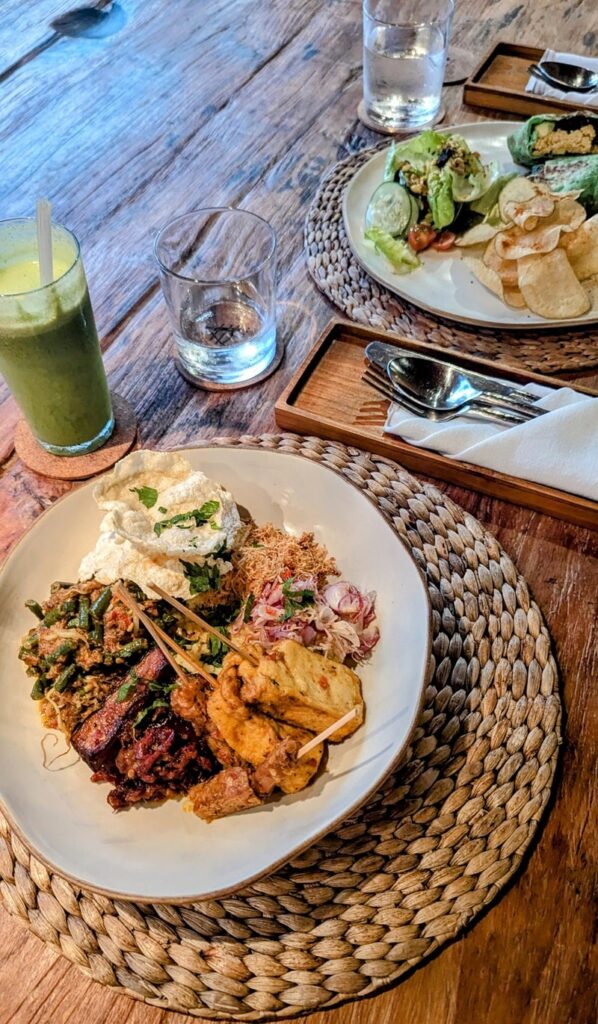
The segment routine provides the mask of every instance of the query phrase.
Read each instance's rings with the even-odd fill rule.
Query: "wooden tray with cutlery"
[[[575,111],[581,109],[595,112],[596,108],[574,101],[526,92],[526,85],[529,78],[528,65],[541,61],[546,48],[529,47],[500,39],[486,54],[464,85],[463,101],[473,107],[516,114],[526,117],[546,111]]]
[[[598,503],[564,491],[456,460],[411,444],[383,431],[389,403],[361,379],[366,365],[364,351],[369,341],[382,340],[419,354],[436,357],[467,369],[509,380],[520,387],[533,382],[549,387],[572,386],[571,382],[541,375],[467,355],[462,352],[433,346],[412,339],[334,319],[327,326],[277,402],[275,408],[276,423],[282,428],[344,442],[395,460],[406,468],[509,501],[584,526],[598,530]],[[575,383],[576,391],[598,397],[598,391]]]

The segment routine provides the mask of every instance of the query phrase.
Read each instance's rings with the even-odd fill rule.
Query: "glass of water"
[[[387,131],[407,131],[416,130],[434,122],[440,110],[441,93],[452,17],[454,8],[454,0],[363,0],[364,70],[364,106],[368,119]]]
[[[250,212],[229,208],[208,208],[177,217],[160,231],[155,241],[155,255],[159,266],[161,283],[175,334],[178,355],[177,364],[184,376],[193,383],[207,388],[240,385],[262,377],[276,356],[275,286],[276,264],[276,238],[273,229],[264,219]]]

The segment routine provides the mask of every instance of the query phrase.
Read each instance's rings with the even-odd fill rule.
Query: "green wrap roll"
[[[530,167],[536,163],[556,157],[584,155],[598,153],[598,115],[581,112],[562,115],[551,114],[535,115],[530,118],[508,137],[507,141],[510,152],[515,162]]]
[[[532,178],[543,182],[555,193],[579,192],[578,198],[590,216],[598,212],[598,154],[574,157],[564,157],[549,160],[542,164],[534,165],[531,174]]]

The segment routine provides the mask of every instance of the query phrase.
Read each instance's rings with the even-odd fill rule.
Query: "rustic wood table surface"
[[[144,446],[183,444],[216,435],[273,431],[273,402],[333,311],[307,277],[301,234],[307,206],[326,167],[373,137],[355,119],[361,88],[360,3],[350,0],[120,0],[128,21],[123,29],[105,38],[66,38],[51,29],[51,19],[77,5],[65,0],[3,0],[0,24],[1,217],[29,215],[40,193],[52,199],[56,218],[71,227],[81,240],[111,385],[135,406]],[[417,1024],[587,1024],[596,1019],[592,969],[592,871],[596,848],[595,759],[598,714],[594,698],[598,661],[596,640],[597,534],[449,486],[446,490],[496,534],[529,582],[556,642],[566,711],[565,737],[554,801],[523,870],[504,895],[469,932],[397,986],[376,997],[305,1018],[311,1024],[362,1024],[374,1017],[382,1024],[401,1021]],[[240,205],[268,217],[277,231],[281,266],[278,323],[288,349],[282,368],[263,385],[224,397],[196,391],[173,369],[171,337],[152,259],[152,238],[167,218],[200,205]],[[93,983],[1,909],[0,1021],[16,1024],[181,1024],[192,1019],[153,1009]],[[595,54],[598,18],[594,0],[458,0],[452,41],[474,62],[497,37]],[[15,405],[0,391],[0,545],[6,553],[39,514],[70,487],[25,470],[12,451]],[[480,115],[462,107],[462,87],[446,87],[447,122],[472,121]]]

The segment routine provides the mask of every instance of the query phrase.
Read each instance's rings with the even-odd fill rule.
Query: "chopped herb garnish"
[[[177,684],[176,682],[162,684],[154,680],[149,683],[149,690],[153,692],[158,692],[162,694],[168,694],[174,690]]]
[[[116,697],[117,702],[121,703],[125,701],[131,694],[135,690],[136,686],[136,681],[127,681],[119,687]]]
[[[215,531],[220,530],[221,526],[214,520],[210,520],[210,528]]]
[[[150,705],[139,712],[134,722],[134,728],[141,724],[145,719],[153,710],[164,707],[168,707],[170,706],[168,701],[162,698],[156,698]]]
[[[117,702],[124,702],[129,696],[135,688],[139,680],[139,678],[135,669],[133,669],[129,674],[129,679],[119,687],[116,697]]]
[[[204,664],[214,666],[220,669],[224,655],[228,653],[229,648],[226,644],[215,637],[210,636],[208,640],[208,651],[201,655],[201,659]]]
[[[292,617],[295,613],[303,609],[306,605],[314,602],[314,591],[310,589],[299,589],[291,590],[291,584],[293,584],[295,577],[291,577],[282,584],[282,592],[284,599],[284,612],[280,621],[286,621]]]
[[[256,599],[254,594],[250,593],[246,601],[243,616],[243,622],[246,623],[250,620],[251,615]]]
[[[188,521],[193,520],[196,527],[204,526],[218,510],[221,507],[219,502],[212,500],[204,503],[199,509],[194,509],[188,512],[180,513],[173,516],[169,519],[159,521],[154,524],[154,531],[159,537],[164,530]]]
[[[196,564],[181,560],[185,576],[189,582],[191,594],[205,593],[210,590],[218,590],[220,586],[220,572],[217,566],[206,564]]]
[[[151,509],[156,504],[158,497],[158,492],[154,487],[142,486],[137,488],[138,487],[129,488],[130,492],[136,493],[139,499],[147,509]]]
[[[158,508],[158,512],[163,515],[165,515],[166,514],[168,510],[167,508],[163,506],[159,506]]]

